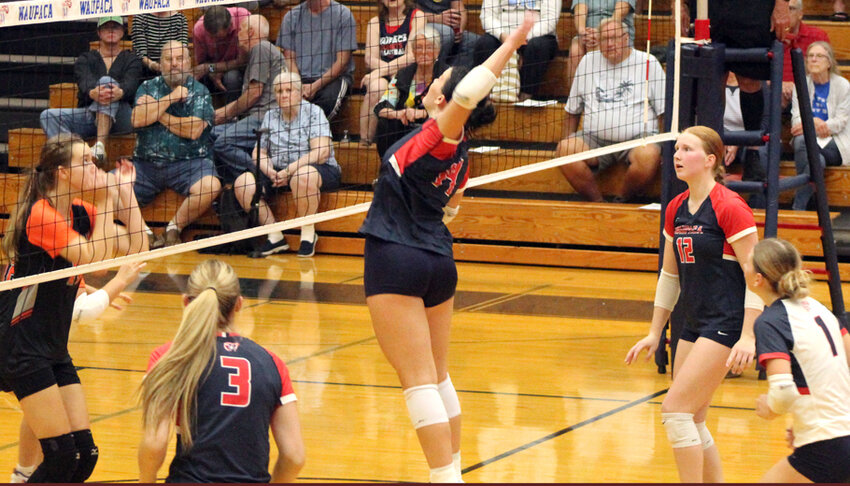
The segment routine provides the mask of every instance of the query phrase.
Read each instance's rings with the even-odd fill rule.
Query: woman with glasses
[[[811,44],[807,51],[806,63],[808,92],[810,97],[818,148],[817,157],[822,166],[839,166],[850,160],[850,127],[847,122],[850,118],[850,84],[839,72],[833,49],[829,43],[819,41]],[[792,124],[791,129],[797,174],[810,174],[807,151],[804,140],[799,102],[795,91],[792,98]],[[813,186],[809,184],[797,190],[792,206],[796,210],[805,210],[814,191]]]

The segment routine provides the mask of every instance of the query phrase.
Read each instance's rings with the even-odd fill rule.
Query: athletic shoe
[[[24,483],[28,482],[30,476],[15,468],[11,476],[10,483]]]
[[[179,229],[174,228],[166,230],[165,235],[165,239],[164,246],[171,246],[176,245],[182,243]]]
[[[318,234],[314,233],[313,242],[302,240],[300,246],[297,256],[303,258],[307,258],[312,257],[315,253],[315,246],[318,239]]]
[[[262,258],[274,254],[286,251],[290,248],[285,238],[276,243],[273,243],[266,239],[263,245],[260,249],[250,252],[248,256],[251,258]]]

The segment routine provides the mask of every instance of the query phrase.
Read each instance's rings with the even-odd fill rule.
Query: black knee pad
[[[44,457],[43,461],[30,477],[28,483],[70,483],[77,469],[79,456],[73,435],[69,433],[54,437],[39,439]]]
[[[99,451],[97,447],[94,443],[90,429],[87,429],[73,432],[75,445],[79,453],[79,461],[76,471],[72,477],[71,482],[77,483],[81,483],[88,479],[92,474],[98,459]]]

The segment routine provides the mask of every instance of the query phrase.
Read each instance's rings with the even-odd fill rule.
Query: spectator
[[[367,68],[371,71],[364,76],[360,86],[367,90],[360,114],[360,141],[362,146],[368,147],[374,138],[377,122],[373,109],[388,86],[388,81],[402,68],[413,62],[413,53],[408,47],[408,40],[424,27],[424,14],[414,6],[413,0],[378,0],[379,15],[370,19],[367,29],[366,55],[365,59]]]
[[[438,59],[440,44],[439,34],[430,26],[426,26],[412,36],[410,41],[415,62],[399,71],[390,83],[385,93],[373,110],[379,118],[377,134],[377,151],[382,158],[389,147],[422,124],[429,116],[423,104],[423,97],[433,80],[439,77],[446,68]]]
[[[844,0],[834,0],[833,5],[833,13],[830,18],[830,20],[837,21],[846,21],[850,20],[850,16],[846,13],[846,9],[845,5]]]
[[[242,94],[234,101],[216,110],[214,118],[216,125],[212,131],[214,140],[213,146],[218,173],[226,183],[231,182],[243,172],[254,166],[250,153],[256,143],[255,130],[259,128],[267,110],[274,105],[273,80],[285,68],[285,62],[280,50],[268,41],[269,31],[268,21],[262,15],[253,15],[241,24],[238,36],[240,48],[248,52],[248,63],[246,67],[242,87]]]
[[[332,119],[340,110],[343,100],[351,86],[354,67],[352,52],[358,48],[356,36],[356,24],[353,16],[347,7],[333,0],[305,0],[303,3],[291,9],[282,21],[277,40],[277,46],[284,50],[289,71],[299,74],[302,84],[302,94],[305,99],[321,107],[328,119]]]
[[[146,227],[152,249],[179,243],[181,231],[209,208],[221,189],[211,157],[211,127],[214,115],[210,94],[206,87],[191,76],[191,62],[188,48],[177,41],[169,41],[163,46],[161,59],[162,75],[145,82],[140,86],[132,114],[133,125],[137,130],[137,142],[133,159],[137,172],[134,189],[140,206],[149,204],[160,191],[170,188],[187,197],[169,223],[163,236],[155,240],[150,229]]]
[[[40,114],[40,123],[47,137],[51,138],[60,132],[77,134],[84,138],[95,136],[97,141],[92,149],[92,155],[103,162],[106,156],[105,143],[110,133],[129,133],[133,131],[130,121],[131,105],[139,85],[143,69],[141,61],[129,50],[122,49],[121,40],[124,34],[123,19],[119,16],[101,17],[97,25],[97,33],[100,40],[98,48],[84,53],[77,58],[74,69],[78,90],[78,109],[47,109]]]
[[[573,20],[577,34],[571,41],[569,49],[569,55],[567,59],[569,78],[568,84],[572,84],[579,62],[587,52],[599,49],[599,23],[606,18],[623,22],[627,26],[630,45],[634,44],[634,22],[635,0],[574,0],[573,5]],[[682,1],[682,5],[686,5],[686,1]]]
[[[829,42],[829,38],[826,32],[817,27],[811,26],[803,22],[803,0],[790,0],[788,4],[790,15],[790,29],[784,43],[783,74],[782,90],[783,92],[782,104],[785,108],[791,100],[793,89],[794,91],[793,76],[793,72],[791,64],[791,50],[795,48],[800,48],[803,52],[807,52],[809,45],[816,41],[820,41]]]
[[[141,60],[146,69],[145,78],[157,77],[161,72],[160,60],[161,50],[166,41],[175,40],[188,46],[188,27],[187,20],[183,13],[178,11],[164,11],[147,14],[139,14],[133,17],[133,21],[131,29],[131,37],[133,45],[133,50]]]
[[[829,43],[816,41],[808,47],[806,60],[808,93],[811,99],[815,130],[818,139],[820,165],[837,166],[850,162],[850,105],[850,84],[839,72],[833,49]],[[801,115],[796,92],[794,90],[792,102],[792,124],[791,128],[797,173],[810,174],[807,152],[802,130]],[[792,205],[793,210],[805,210],[815,188],[810,184],[797,189]]]
[[[607,19],[600,22],[600,50],[590,52],[580,61],[566,108],[567,114],[565,129],[566,138],[559,143],[557,156],[574,154],[658,133],[660,116],[664,113],[665,75],[656,58],[630,47],[626,27],[623,23]],[[560,167],[568,181],[577,192],[590,201],[602,201],[602,195],[593,174],[619,162],[628,164],[620,200],[626,201],[643,190],[655,177],[660,161],[660,147],[653,143],[625,151],[595,157]],[[649,78],[648,96],[651,112],[647,126],[644,125],[644,98],[647,74]],[[576,132],[582,112],[584,114],[583,129]]]
[[[247,60],[247,53],[240,49],[238,43],[238,34],[241,23],[252,14],[249,10],[239,7],[226,8],[220,5],[216,5],[209,8],[193,27],[194,60],[195,62],[194,77],[204,83],[211,92],[224,92],[226,102],[232,102],[240,95],[243,75],[242,70]]]
[[[466,31],[468,13],[462,0],[452,0],[448,2],[444,0],[416,0],[418,5],[425,14],[425,21],[434,28],[440,34],[441,42],[441,49],[439,58],[443,63],[451,65],[468,65],[473,61],[475,45],[480,35]]]
[[[270,109],[263,119],[262,128],[270,131],[262,137],[259,147],[254,148],[260,155],[261,189],[267,198],[278,188],[287,186],[291,189],[296,206],[296,218],[317,213],[320,200],[320,191],[329,191],[339,187],[341,175],[340,167],[334,157],[329,124],[321,108],[303,99],[301,82],[297,74],[290,72],[282,72],[274,79],[274,89],[279,107]],[[252,171],[246,171],[234,183],[235,194],[242,207],[247,211],[257,188],[257,182]],[[249,256],[259,258],[290,249],[281,231],[270,233],[264,247]],[[302,226],[298,257],[310,257],[314,255],[317,238],[313,224]],[[275,223],[275,217],[264,198],[260,200],[259,221],[265,225]]]
[[[481,21],[485,34],[476,41],[474,60],[476,65],[482,63],[496,50],[515,27],[521,24],[525,10],[540,10],[540,18],[528,34],[527,43],[518,50],[522,62],[519,68],[520,78],[520,87],[519,100],[523,101],[536,95],[542,85],[547,68],[558,50],[556,31],[562,4],[561,0],[483,0],[481,12]]]

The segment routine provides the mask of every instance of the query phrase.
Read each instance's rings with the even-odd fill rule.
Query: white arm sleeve
[[[658,278],[655,296],[654,305],[668,310],[672,311],[678,300],[680,290],[680,286],[678,276],[662,270]]]
[[[791,374],[775,374],[768,377],[769,382],[768,405],[771,410],[777,414],[784,414],[791,410],[794,403],[800,396]]]
[[[460,106],[469,110],[473,110],[481,100],[485,98],[491,91],[497,80],[497,76],[485,66],[479,65],[474,68],[468,73],[464,77],[457,85],[452,95],[452,100]]]
[[[759,311],[763,311],[765,306],[763,301],[758,295],[753,292],[747,288],[745,295],[745,304],[744,302],[745,309],[747,308],[754,309]]]
[[[108,293],[102,288],[91,294],[84,293],[76,298],[73,311],[74,321],[84,321],[96,319],[100,316],[109,305],[110,301]]]

